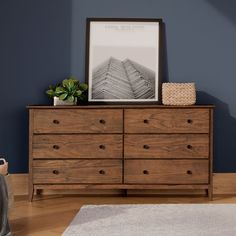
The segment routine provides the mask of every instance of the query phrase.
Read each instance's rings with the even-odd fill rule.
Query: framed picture
[[[87,18],[87,37],[86,68],[86,78],[88,85],[88,102],[117,103],[127,103],[140,102],[155,103],[160,102],[161,52],[161,35],[162,19],[142,19],[94,18]]]

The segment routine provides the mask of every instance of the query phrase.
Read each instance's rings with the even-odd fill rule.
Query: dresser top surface
[[[189,109],[200,108],[214,108],[215,106],[211,104],[207,104],[182,106],[162,105],[151,104],[143,105],[145,104],[119,105],[113,105],[98,104],[94,105],[83,105],[65,106],[61,106],[63,105],[58,106],[40,105],[30,105],[26,107],[29,109],[106,109],[110,108],[114,109],[131,108],[156,108],[163,109],[174,108],[178,109],[179,108],[183,109],[187,108],[185,109],[191,108]]]

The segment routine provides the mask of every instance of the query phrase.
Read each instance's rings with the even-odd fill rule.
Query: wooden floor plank
[[[34,203],[29,203],[27,196],[23,196],[17,197],[13,208],[10,213],[10,222],[13,233],[17,236],[55,236],[60,235],[66,228],[83,205],[90,204],[152,204],[175,203],[180,203],[184,204],[189,203],[217,203],[236,203],[236,196],[215,196],[213,201],[209,201],[207,197],[192,196],[190,197],[187,196],[183,197],[170,196],[148,197],[85,197],[57,195],[52,195],[48,196],[36,196]]]

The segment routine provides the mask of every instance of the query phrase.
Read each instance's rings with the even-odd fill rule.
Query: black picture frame
[[[88,104],[161,104],[161,88],[163,64],[163,23],[162,19],[156,18],[158,19],[148,18],[87,18],[86,23],[86,50],[85,73],[85,80],[88,85]],[[119,23],[119,22],[140,23],[150,23],[150,22],[158,24],[158,41],[157,43],[158,51],[157,55],[158,59],[158,69],[155,75],[155,91],[156,95],[154,100],[150,101],[150,99],[133,99],[131,102],[130,99],[125,100],[123,99],[117,99],[112,101],[108,99],[99,99],[99,101],[96,99],[91,99],[92,97],[91,92],[92,94],[92,87],[91,80],[92,82],[90,63],[91,57],[90,53],[91,53],[90,47],[91,39],[91,24],[94,22],[104,22],[104,24],[108,24],[112,22]]]

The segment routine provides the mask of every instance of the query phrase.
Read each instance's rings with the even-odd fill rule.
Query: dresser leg
[[[33,186],[29,188],[29,201],[32,202],[33,201],[34,193],[34,187]]]
[[[213,199],[213,191],[211,187],[208,188],[210,189],[206,189],[206,193],[208,197],[208,198],[211,202]]]
[[[208,197],[211,202],[213,199],[213,189],[209,189],[208,192]]]
[[[127,197],[128,196],[127,191],[127,189],[124,190],[124,195],[122,196]]]

